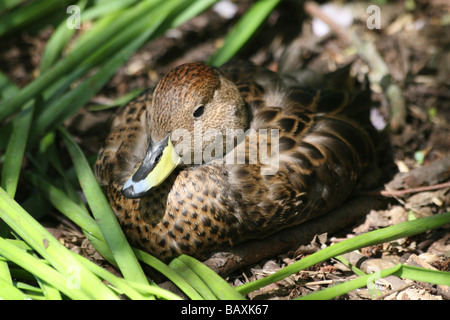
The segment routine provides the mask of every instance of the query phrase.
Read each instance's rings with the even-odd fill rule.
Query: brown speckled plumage
[[[123,228],[131,242],[160,258],[168,258],[183,253],[201,257],[210,252],[254,238],[263,237],[278,230],[295,225],[328,212],[341,204],[351,193],[374,157],[374,150],[368,118],[370,100],[368,91],[353,93],[313,90],[293,86],[275,73],[245,63],[229,64],[217,70],[198,63],[183,65],[169,72],[160,82],[153,93],[147,92],[119,110],[112,121],[109,133],[96,165],[96,174]],[[151,189],[146,196],[136,199],[126,199],[121,191],[125,182],[136,170],[143,158],[150,137],[156,142],[179,127],[193,131],[195,120],[191,113],[200,105],[204,106],[203,129],[214,128],[222,132],[229,128],[256,129],[256,137],[249,134],[241,143],[253,138],[271,140],[258,135],[258,129],[279,129],[279,171],[273,175],[261,174],[270,168],[258,158],[257,163],[247,164],[253,147],[246,147],[246,164],[227,164],[215,163],[195,165],[181,165],[159,186]]]

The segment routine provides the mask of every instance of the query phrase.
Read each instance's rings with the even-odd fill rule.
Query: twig
[[[344,30],[330,18],[325,14],[322,11],[318,5],[314,2],[309,1],[305,3],[304,8],[306,12],[310,15],[319,19],[326,23],[334,33],[346,42],[349,43],[351,42],[351,38],[348,33],[344,32]]]
[[[318,285],[333,284],[333,280],[319,280],[321,281],[316,281],[305,283],[304,286],[311,286]]]
[[[408,194],[434,190],[441,189],[450,188],[450,181],[444,183],[428,186],[426,186],[401,190],[392,190],[370,191],[366,192],[362,191],[357,194],[363,195],[378,196],[393,197],[400,196]]]
[[[393,294],[396,293],[400,292],[414,285],[414,283],[408,283],[403,286],[395,289],[394,289],[380,295],[372,299],[375,300],[381,300],[388,296]]]
[[[389,72],[389,68],[388,67],[372,42],[364,41],[359,38],[355,32],[345,30],[338,25],[331,19],[321,11],[320,7],[314,2],[310,2],[306,2],[304,7],[306,12],[310,15],[319,19],[326,23],[334,33],[348,44],[356,47],[361,58],[366,61],[372,71],[371,82],[377,82],[381,85],[390,104],[390,114],[391,112],[390,127],[395,131],[400,129],[406,124],[406,108],[404,98],[400,88],[393,80]]]

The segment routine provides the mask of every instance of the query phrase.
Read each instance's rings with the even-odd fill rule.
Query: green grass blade
[[[4,1],[0,2],[0,14],[1,14],[7,10],[9,10],[22,3],[26,1],[27,0],[2,0]]]
[[[268,16],[278,4],[280,0],[267,0],[263,1],[256,1],[238,22],[231,32],[227,35],[223,45],[216,53],[212,55],[208,62],[208,64],[219,67],[230,59],[244,46]]]
[[[400,264],[393,267],[386,269],[380,271],[376,273],[363,276],[358,278],[341,284],[335,285],[329,288],[315,292],[311,294],[299,298],[296,300],[329,300],[345,294],[351,291],[367,286],[375,280],[378,279],[383,278],[389,275],[394,274],[401,268]],[[376,288],[375,286],[372,287]]]
[[[49,283],[72,299],[90,299],[90,295],[83,290],[79,289],[74,289],[67,285],[67,279],[55,270],[38,259],[9,243],[4,239],[0,237],[0,254],[41,279]]]
[[[23,300],[27,299],[27,297],[22,291],[17,288],[11,283],[0,278],[0,300]]]
[[[182,298],[168,290],[161,288],[156,285],[152,285],[148,286],[137,283],[129,282],[129,285],[133,287],[140,292],[153,295],[165,300],[182,300]]]
[[[347,267],[353,272],[357,275],[360,276],[364,276],[367,274],[355,266],[351,264],[350,263],[346,258],[340,255],[338,256],[335,257],[335,258]]]
[[[10,283],[11,284],[12,284],[12,280],[8,265],[6,261],[0,261],[0,279],[1,279]]]
[[[12,122],[12,128],[11,132],[5,132],[6,135],[5,140],[7,140],[5,153],[2,167],[2,171],[0,185],[2,187],[14,198],[16,191],[19,178],[20,170],[28,138],[29,131],[33,113],[33,106],[31,101],[17,116]],[[0,73],[0,96],[5,99],[8,99],[17,93],[19,89],[15,84],[11,83],[7,77],[2,73]],[[0,150],[1,148],[1,141],[0,143]]]
[[[389,275],[395,275],[402,278],[407,279],[442,285],[450,286],[450,273],[441,271],[432,270],[406,265],[399,264],[393,267],[381,270],[371,274],[362,276],[356,279],[324,289],[302,297],[298,298],[298,300],[329,300],[348,293],[353,290],[367,286],[369,289],[369,294],[373,297],[379,296],[380,293],[373,281],[386,277]]]
[[[187,21],[191,19],[210,7],[215,3],[219,1],[217,0],[204,0],[200,1],[192,1],[190,5],[187,7],[174,19],[173,24],[174,27],[178,26]]]
[[[412,266],[407,265],[403,265],[396,273],[397,276],[408,279],[412,280],[419,281],[441,285],[450,286],[450,272],[439,271],[437,270],[433,270]]]
[[[75,52],[81,48],[85,46],[89,46],[91,42],[95,41],[95,38],[102,37],[102,35],[119,17],[125,13],[125,9],[124,11],[119,10],[108,15],[106,15],[98,19],[89,30],[89,32],[81,33],[78,37],[74,39],[74,43],[68,47],[68,54]],[[82,21],[84,17],[84,13],[82,19]]]
[[[74,256],[90,270],[101,278],[115,286],[116,289],[120,290],[131,299],[135,300],[152,299],[154,295],[162,299],[171,300],[180,300],[181,298],[173,293],[161,288],[154,284],[148,285],[125,280],[116,276],[87,259],[79,255],[74,254]]]
[[[105,240],[101,231],[97,223],[90,215],[85,207],[76,203],[66,195],[66,194],[43,178],[37,176],[30,173],[27,176],[29,180],[36,188],[40,190],[43,196],[48,199],[52,205],[69,219],[80,227],[87,238],[94,248],[107,260],[113,265],[117,266],[113,255]]]
[[[54,185],[58,185],[61,190],[64,190],[68,198],[80,206],[87,214],[88,212],[82,199],[76,190],[79,186],[75,173],[72,166],[68,171],[63,170],[63,165],[57,148],[56,133],[52,130],[42,138],[39,144],[38,152],[36,156],[36,160],[32,160],[36,165],[41,175],[45,176],[50,164],[58,172],[62,179],[53,178],[52,180]],[[29,159],[33,159],[31,155]]]
[[[141,36],[143,33],[147,34],[146,41],[155,32],[163,21],[171,14],[174,0],[166,2],[162,2],[152,8],[147,15],[138,17],[138,18],[116,34],[111,39],[100,46],[95,47],[95,49],[83,62],[83,64],[96,65],[102,62],[130,44],[130,39],[134,39]],[[101,36],[111,28],[122,15],[119,15],[117,19],[110,21],[110,24],[102,28],[98,36],[93,37],[90,33],[88,37],[89,43]],[[74,50],[75,51],[80,47],[79,43]],[[132,9],[128,9],[124,14],[128,13]]]
[[[58,59],[63,49],[67,44],[77,29],[73,28],[68,28],[66,20],[63,20],[61,24],[56,28],[51,37],[47,43],[43,54],[41,59],[40,66],[40,74],[44,73],[51,68],[51,67]],[[83,11],[87,3],[87,0],[80,0],[77,4],[81,11]]]
[[[83,231],[84,236],[85,235],[89,242],[101,256],[114,266],[117,267],[117,264],[109,246],[108,245],[105,240],[101,239],[98,238],[92,235],[85,231]]]
[[[54,128],[67,118],[73,115],[81,108],[104,86],[120,67],[127,61],[129,57],[151,37],[173,9],[175,2],[169,1],[170,6],[165,5],[157,8],[152,14],[153,19],[141,19],[142,21],[131,26],[114,40],[112,44],[108,44],[103,48],[98,49],[96,53],[92,55],[97,57],[92,59],[103,59],[104,56],[113,55],[100,69],[97,73],[86,80],[76,88],[65,94],[62,98],[47,106],[45,110],[37,116],[33,130],[32,136],[39,136],[46,131]]]
[[[20,7],[14,10],[3,16],[0,20],[0,37],[15,30],[42,18],[50,12],[55,9],[59,7],[63,8],[66,1],[41,0],[32,2],[25,6]]]
[[[39,286],[42,290],[44,296],[46,300],[62,300],[62,297],[60,291],[48,284],[44,281],[38,277],[36,277],[36,281],[38,282]]]
[[[206,300],[217,300],[217,298],[211,290],[193,270],[187,266],[184,262],[177,258],[174,258],[169,265],[172,269],[184,279]]]
[[[39,287],[37,287],[21,282],[16,282],[15,285],[18,289],[22,291],[27,297],[27,299],[34,300],[48,300],[45,295],[44,291]],[[35,280],[38,277],[34,276]],[[57,290],[55,289],[53,288],[53,290]]]
[[[25,290],[31,292],[33,292],[43,294],[43,290],[39,287],[35,286],[25,283],[18,281],[17,283],[16,281],[16,286],[18,289]]]
[[[7,297],[12,296],[19,293],[14,290],[16,289],[13,285],[13,283],[11,275],[7,261],[4,261],[0,260],[0,299],[4,298],[5,296]],[[7,293],[11,290],[13,291],[9,294]],[[15,298],[18,299],[22,299],[20,296],[19,298]],[[22,292],[18,291],[22,294]]]
[[[93,105],[89,107],[88,108],[89,111],[98,111],[105,110],[121,106],[126,104],[141,94],[144,90],[140,89],[136,89],[118,98],[113,100],[111,103],[99,105]]]
[[[80,227],[85,235],[96,250],[107,260],[113,265],[117,265],[111,252],[96,221],[92,217],[77,194],[75,194],[75,190],[69,182],[67,178],[67,174],[63,171],[62,167],[56,154],[51,153],[56,151],[53,142],[42,150],[58,172],[63,176],[64,184],[67,194],[44,178],[31,173],[24,174],[29,182],[37,188],[40,192],[39,196],[47,199],[55,208]],[[53,134],[47,136],[52,138]],[[49,142],[53,141],[51,138]]]
[[[185,255],[182,255],[177,258],[185,264],[188,268],[192,269],[209,288],[214,294],[218,299],[225,300],[244,300],[245,298],[216,273],[205,265],[199,261],[189,256]]]
[[[73,258],[71,252],[66,248],[40,224],[34,219],[0,187],[0,219],[6,222],[9,227],[42,257],[56,269],[58,274],[62,277],[71,278],[70,270],[77,269],[80,276],[80,287],[93,298],[100,299],[117,299],[116,295],[92,273],[80,264],[77,260]],[[33,269],[33,265],[26,267],[21,263],[20,265],[25,269]],[[48,281],[41,277],[42,280]],[[57,288],[63,292],[61,288]]]
[[[146,277],[124,235],[116,218],[114,213],[100,187],[88,163],[79,147],[65,130],[61,130],[67,148],[74,164],[77,175],[82,189],[89,205],[95,218],[98,223],[104,237],[125,279],[139,283],[148,284]]]
[[[155,4],[155,0],[151,1],[141,1],[137,6],[133,7],[115,20],[109,27],[104,29],[100,36],[92,38],[81,46],[79,46],[63,59],[61,60],[52,68],[22,89],[16,96],[0,104],[0,121],[4,120],[6,117],[15,112],[24,104],[37,95],[44,91],[58,79],[69,73],[77,68],[97,49],[113,39],[124,30],[126,30],[132,26],[135,21],[143,18]]]
[[[43,196],[48,199],[51,204],[59,211],[85,231],[99,239],[104,241],[103,235],[98,225],[86,210],[85,208],[72,201],[65,193],[53,185],[45,179],[31,173],[26,175],[33,185],[40,190]]]
[[[142,33],[150,31],[151,39],[171,28],[176,27],[175,22],[181,22],[188,17],[184,14],[186,10],[180,11],[188,6],[192,6],[193,2],[189,3],[184,0],[172,0],[170,1],[160,1],[150,10],[148,14],[141,17],[128,26],[103,46],[98,48],[86,61],[86,64],[90,62],[94,64],[98,61],[102,61],[129,43],[131,38],[133,39],[141,35]],[[92,36],[90,32],[87,39],[91,39]],[[194,6],[197,8],[204,8],[204,6]],[[85,43],[84,38],[79,43]],[[112,21],[111,24],[116,24],[116,21]],[[78,42],[76,46],[81,46]],[[111,27],[107,26],[108,30]],[[100,33],[103,34],[105,30]],[[179,18],[181,14],[181,19]]]
[[[138,249],[134,249],[135,254],[139,260],[147,264],[165,276],[171,281],[192,300],[203,300],[202,296],[198,292],[180,275],[158,259],[143,251]]]
[[[116,276],[110,272],[101,267],[97,265],[93,262],[81,256],[74,253],[74,257],[79,260],[82,264],[92,272],[112,285],[123,294],[124,294],[129,298],[133,300],[141,300],[151,298],[151,295],[145,295],[141,294],[130,285],[128,280],[127,281],[122,278]],[[144,285],[145,288],[150,285]]]
[[[5,240],[12,244],[16,247],[25,251],[29,251],[31,252],[33,250],[27,243],[22,240],[12,239],[7,239]]]
[[[111,14],[118,11],[129,7],[137,2],[137,0],[111,0],[106,2],[97,2],[95,6],[91,7],[84,11],[81,17],[81,21],[94,20]]]
[[[117,70],[129,57],[145,40],[147,36],[145,33],[136,39],[127,47],[120,51],[111,59],[104,64],[97,73],[86,80],[77,87],[67,93],[61,98],[48,105],[41,113],[37,115],[31,136],[37,137],[41,136],[44,132],[55,128],[66,119],[72,116],[84,106],[109,80],[113,76]]]
[[[21,113],[16,116],[13,122],[13,127],[10,139],[9,139],[5,155],[5,159],[2,168],[1,187],[5,189],[10,196],[14,198],[17,188],[21,168],[22,160],[23,160],[33,115],[34,105],[29,103],[22,111]]]
[[[0,72],[0,98],[4,100],[8,100],[9,99],[13,96],[17,94],[18,93],[20,89],[13,83],[12,83],[4,73]]]
[[[364,247],[391,241],[395,239],[406,237],[421,233],[434,228],[450,223],[450,212],[406,222],[385,228],[369,232],[333,245],[318,252],[306,257],[301,260],[290,265],[266,277],[237,287],[237,290],[242,294],[246,294],[265,286],[278,281],[292,274],[335,256]]]

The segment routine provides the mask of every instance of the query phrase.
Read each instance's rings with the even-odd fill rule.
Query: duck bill
[[[175,151],[170,139],[169,134],[164,139],[158,142],[151,141],[143,161],[137,170],[129,180],[125,184],[122,190],[123,195],[127,198],[133,199],[144,196],[150,189],[159,185],[170,175],[180,162],[181,159]]]

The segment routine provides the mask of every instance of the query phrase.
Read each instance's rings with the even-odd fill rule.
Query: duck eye
[[[205,107],[203,106],[205,105],[200,105],[193,113],[194,118],[198,118],[202,116],[204,112]]]

